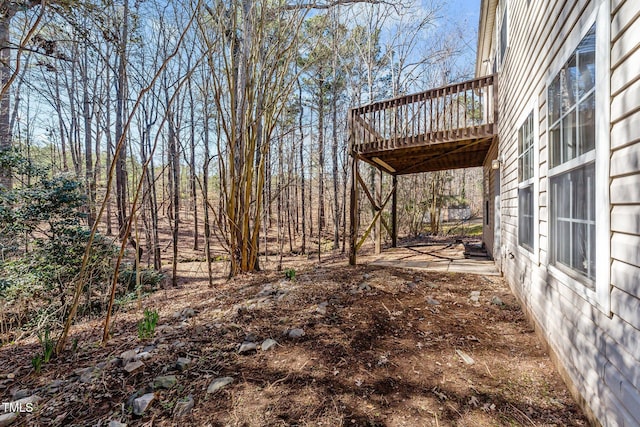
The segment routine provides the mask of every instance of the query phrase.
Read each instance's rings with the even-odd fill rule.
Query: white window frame
[[[610,107],[611,103],[610,88],[610,0],[600,0],[591,14],[587,19],[581,21],[567,38],[563,47],[549,69],[546,88],[547,95],[552,82],[594,24],[596,25],[596,49],[595,110],[596,114],[595,149],[548,170],[547,181],[550,185],[551,178],[591,161],[595,162],[595,214],[596,270],[594,290],[584,285],[587,280],[571,275],[549,263],[547,268],[551,276],[607,315],[611,316],[610,276],[611,272],[610,191],[609,185],[610,155]],[[547,141],[547,163],[551,166],[551,142],[548,134]],[[552,211],[550,192],[551,188],[547,185],[549,193],[549,234]],[[550,125],[546,111],[547,133]],[[549,252],[552,248],[551,237],[549,236]],[[549,99],[546,100],[547,110],[549,105]]]
[[[533,210],[532,249],[530,250],[520,245],[519,236],[519,227],[518,230],[518,248],[522,256],[526,256],[537,265],[539,264],[540,241],[539,236],[539,181],[540,177],[539,144],[539,110],[536,96],[527,106],[523,114],[519,119],[520,126],[518,128],[518,132],[525,123],[529,116],[532,115],[533,125],[532,133],[533,139],[531,148],[533,157],[533,176],[527,180],[522,182],[518,182],[518,189],[532,186],[533,197],[532,208]],[[519,196],[518,198],[518,216],[520,215]],[[521,154],[518,151],[518,160]]]

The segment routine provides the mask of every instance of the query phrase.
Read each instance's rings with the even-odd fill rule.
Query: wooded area
[[[65,1],[9,1],[0,6],[0,168],[1,332],[3,341],[12,341],[28,331],[62,330],[55,351],[63,351],[70,328],[77,314],[106,313],[103,342],[109,338],[110,316],[121,290],[138,290],[162,282],[162,273],[176,287],[180,243],[201,252],[213,284],[213,262],[226,262],[228,276],[259,270],[262,256],[278,257],[280,271],[284,252],[312,256],[321,261],[323,253],[346,251],[349,179],[346,119],[349,107],[440,86],[471,77],[475,34],[445,19],[442,3],[387,2],[382,0],[291,1]],[[398,180],[400,234],[441,233],[441,208],[466,208],[465,218],[481,215],[481,171],[466,170],[411,175]],[[392,183],[375,168],[364,170],[379,198]],[[162,264],[162,252],[171,252],[171,267]],[[358,214],[370,219],[375,213],[364,209]],[[385,231],[377,226],[374,236]]]

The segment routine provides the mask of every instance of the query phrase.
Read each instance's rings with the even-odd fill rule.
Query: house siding
[[[547,83],[557,71],[557,59],[574,50],[577,45],[566,42],[591,24],[591,19],[604,0],[546,0],[542,1],[506,0],[509,4],[509,46],[498,76],[499,122],[498,152],[490,155],[505,159],[500,171],[501,212],[499,264],[502,272],[549,347],[549,351],[570,388],[594,423],[609,426],[631,427],[640,425],[640,74],[640,0],[610,0],[610,144],[609,161],[610,242],[597,241],[597,245],[610,245],[610,313],[603,311],[553,274],[549,267],[549,248],[547,94]],[[538,109],[537,135],[538,165],[537,232],[538,248],[533,257],[518,247],[517,152],[517,132],[532,105]],[[486,65],[479,73],[490,73],[490,65]],[[600,103],[596,108],[608,108]]]

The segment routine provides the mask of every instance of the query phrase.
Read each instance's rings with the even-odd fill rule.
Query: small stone
[[[111,420],[108,425],[108,427],[127,427],[127,424],[124,424],[120,422],[115,420]]]
[[[92,383],[97,373],[101,372],[99,371],[101,370],[96,367],[88,367],[83,370],[80,376],[80,382],[83,383],[87,384]]]
[[[366,283],[363,283],[359,285],[358,289],[362,291],[371,291],[371,289],[372,289],[370,285]]]
[[[238,351],[239,355],[240,354],[248,353],[254,351],[258,348],[257,347],[256,343],[252,342],[246,342],[242,343]]]
[[[47,393],[53,394],[58,392],[60,388],[65,382],[65,381],[58,379],[57,379],[53,381],[47,386]]]
[[[412,282],[407,282],[405,285],[407,288],[411,290],[411,289],[415,289],[417,287],[416,283]]]
[[[303,337],[305,334],[304,330],[300,328],[295,328],[290,330],[289,330],[288,334],[289,338],[296,339]]]
[[[177,370],[182,371],[188,369],[192,362],[193,361],[189,358],[183,357],[179,357],[177,360],[176,365],[175,365]]]
[[[174,386],[177,382],[177,377],[174,375],[168,375],[166,376],[160,376],[155,378],[153,382],[153,385],[154,389],[162,388],[167,389],[169,389]]]
[[[12,395],[13,400],[16,400],[21,399],[27,397],[31,395],[31,391],[27,389],[22,389],[15,391]]]
[[[367,280],[370,279],[371,275],[368,273],[364,273],[363,275],[363,279]]]
[[[504,303],[499,297],[495,296],[492,299],[492,304],[500,306],[503,306],[504,304]]]
[[[480,291],[472,291],[470,294],[470,300],[474,303],[478,303],[480,298]]]
[[[195,310],[194,310],[191,308],[186,308],[182,310],[181,315],[181,316],[183,319],[187,319],[195,316]]]
[[[133,373],[138,371],[144,368],[144,363],[140,361],[135,361],[133,362],[129,362],[129,363],[125,365],[124,370],[128,373]]]
[[[6,378],[9,379],[13,379],[15,378],[15,374],[14,373],[10,373],[6,375]]]
[[[138,416],[141,416],[144,412],[151,404],[155,398],[155,393],[147,393],[140,397],[135,399],[133,402],[133,413]]]
[[[136,354],[135,360],[147,360],[151,358],[153,356],[148,352],[142,352],[137,355]]]
[[[257,342],[258,340],[257,336],[253,333],[250,333],[245,336],[244,342]]]
[[[181,417],[185,416],[189,414],[193,408],[195,404],[193,397],[190,395],[184,399],[177,402],[174,408],[173,413],[174,417]]]
[[[18,417],[19,414],[17,412],[15,413],[10,412],[0,415],[0,427],[6,427],[10,425],[14,422],[15,422]]]
[[[148,345],[143,348],[142,352],[147,352],[149,353],[155,350],[156,346],[153,344],[149,345]]]
[[[274,340],[270,338],[268,339],[267,339],[262,343],[261,348],[264,351],[268,351],[274,348],[278,344],[277,341]]]
[[[222,378],[217,378],[213,380],[210,384],[207,389],[207,393],[210,394],[215,393],[220,390],[224,388],[230,384],[234,382],[234,378],[230,377],[220,377]]]
[[[440,305],[440,302],[438,300],[428,297],[427,300],[427,304],[432,305]]]
[[[125,365],[136,358],[137,354],[138,353],[134,350],[130,350],[123,352],[120,356],[120,357]]]
[[[327,312],[328,302],[326,301],[319,304],[318,305],[315,311],[320,314],[325,315]]]

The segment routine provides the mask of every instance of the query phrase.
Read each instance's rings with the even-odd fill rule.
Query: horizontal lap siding
[[[611,216],[612,233],[611,252],[612,259],[611,274],[611,305],[614,327],[607,331],[605,351],[608,363],[605,369],[604,381],[609,387],[608,401],[621,410],[616,422],[625,427],[640,424],[640,4],[637,0],[613,1],[612,8],[613,14],[611,24],[612,49],[611,56],[611,118],[612,122],[611,137],[611,201],[612,205]]]
[[[568,35],[586,26],[597,2],[586,0],[551,0],[541,1],[509,0],[509,47],[499,75],[499,154],[504,160],[501,169],[502,269],[511,287],[524,304],[559,361],[561,371],[602,425],[627,427],[640,425],[640,308],[640,0],[611,0],[611,160],[610,164],[611,236],[611,304],[612,316],[608,317],[578,294],[552,277],[547,270],[549,244],[547,103],[547,82],[552,76],[552,64],[557,57],[576,47],[564,43]],[[538,209],[539,266],[518,247],[517,154],[517,132],[533,104],[538,110],[537,149],[539,153]]]

